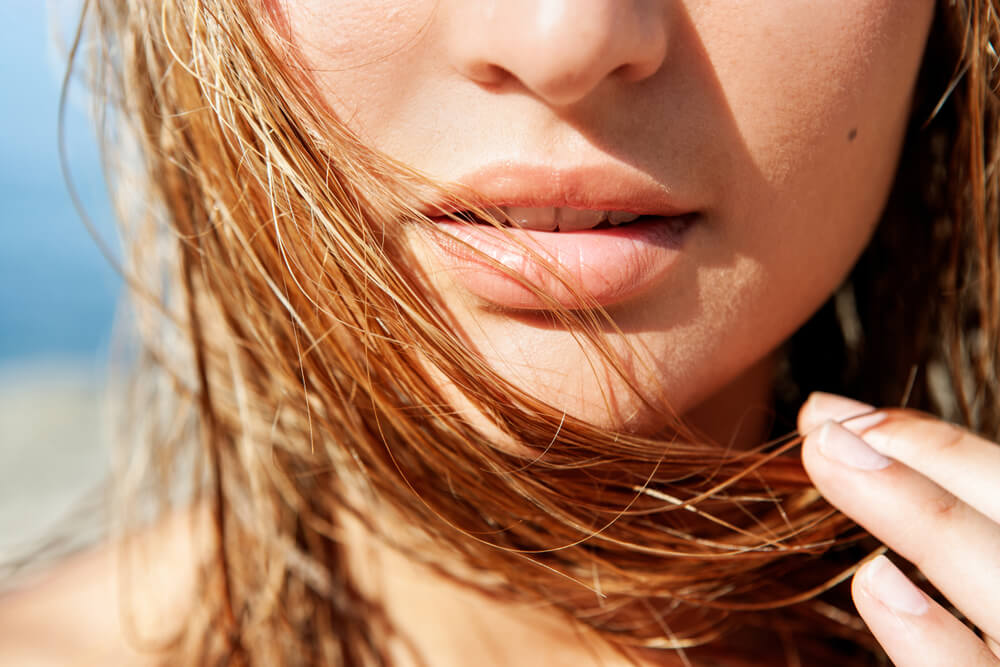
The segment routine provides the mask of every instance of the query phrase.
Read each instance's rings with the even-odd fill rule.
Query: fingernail
[[[822,425],[818,434],[819,451],[828,458],[855,469],[871,471],[883,469],[889,465],[891,461],[873,449],[858,436],[832,420],[827,420]]]
[[[930,607],[923,593],[884,555],[879,555],[867,566],[865,586],[871,594],[892,610],[916,616],[924,614]]]
[[[847,429],[856,433],[862,433],[886,419],[887,415],[883,412],[876,412],[874,407],[865,403],[833,394],[821,392],[813,392],[807,401],[810,419],[814,424],[827,419],[842,423]]]
[[[854,414],[862,413],[873,410],[873,407],[865,403],[838,395],[817,391],[810,394],[808,401],[811,410],[817,414],[830,419],[839,419]]]

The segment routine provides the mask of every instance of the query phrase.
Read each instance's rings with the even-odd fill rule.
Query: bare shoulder
[[[0,664],[32,665],[99,664],[148,664],[140,661],[140,656],[129,649],[121,624],[120,612],[117,600],[116,559],[115,549],[108,544],[87,553],[78,555],[61,564],[38,581],[0,598]]]
[[[66,560],[27,586],[0,596],[0,664],[30,667],[53,665],[155,665],[157,653],[149,648],[172,635],[192,588],[195,561],[190,536],[191,521],[173,517],[156,528],[124,545],[107,543]]]

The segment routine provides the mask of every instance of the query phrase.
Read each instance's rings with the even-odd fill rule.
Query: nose
[[[578,103],[609,79],[633,83],[649,77],[661,68],[668,48],[667,2],[663,0],[454,0],[449,38],[452,64],[465,76],[483,85],[498,86],[515,80],[550,105],[562,107]]]

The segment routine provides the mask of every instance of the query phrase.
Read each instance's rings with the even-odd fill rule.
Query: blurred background
[[[4,0],[0,9],[0,248],[0,562],[57,529],[59,519],[78,507],[106,475],[108,455],[104,436],[102,395],[111,327],[121,283],[86,230],[71,202],[59,165],[57,135],[59,94],[66,60],[66,43],[74,26],[79,0]],[[65,120],[66,148],[75,185],[100,234],[116,247],[114,229],[89,116],[90,105],[85,87],[78,80],[73,86]]]

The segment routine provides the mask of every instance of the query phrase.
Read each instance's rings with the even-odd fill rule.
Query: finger
[[[914,411],[884,410],[874,412],[871,406],[830,394],[814,393],[803,407],[800,416],[800,432],[807,433],[827,419],[839,420],[851,431],[864,434],[865,441],[875,450],[902,463],[926,476],[995,522],[1000,524],[1000,446],[949,423]]]
[[[1000,632],[1000,527],[923,475],[878,453],[857,436],[835,422],[829,421],[807,436],[803,443],[803,462],[812,480],[824,497],[916,566],[964,613],[988,634],[997,636]]]
[[[913,585],[885,556],[878,556],[858,571],[852,582],[852,593],[859,613],[897,667],[936,667],[944,665],[959,665],[971,667],[998,667],[1000,661],[976,635],[957,619]]]

